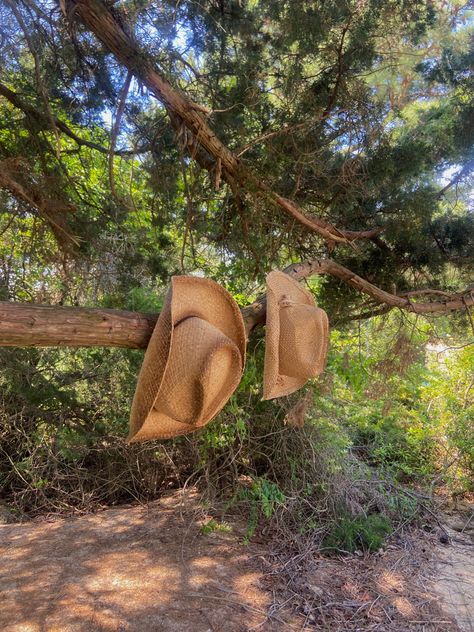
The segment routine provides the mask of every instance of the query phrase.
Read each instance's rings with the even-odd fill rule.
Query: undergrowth
[[[331,552],[376,550],[388,535],[418,517],[440,484],[458,495],[472,492],[474,476],[474,390],[472,386],[473,346],[466,346],[448,353],[441,364],[427,346],[434,334],[429,324],[392,318],[370,322],[362,331],[333,332],[329,364],[323,377],[290,397],[261,402],[262,338],[253,339],[243,380],[222,413],[202,431],[172,441],[125,445],[129,408],[142,353],[123,350],[1,350],[0,393],[0,496],[21,518],[42,514],[87,512],[109,505],[155,499],[170,489],[196,486],[209,506],[244,514],[247,521],[247,542],[261,528],[300,551],[319,549]]]

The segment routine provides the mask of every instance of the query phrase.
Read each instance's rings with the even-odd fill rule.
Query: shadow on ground
[[[459,535],[454,534],[449,545],[440,545],[437,536],[420,531],[398,536],[376,554],[327,558],[321,555],[286,555],[276,541],[242,545],[245,526],[234,516],[231,531],[212,531],[206,535],[202,528],[209,520],[195,493],[182,497],[179,493],[144,506],[122,507],[87,516],[21,524],[0,525],[0,632],[285,632],[293,630],[316,630],[323,632],[471,632],[474,563],[471,543],[458,544]]]
[[[243,547],[241,537],[234,533],[214,533],[204,536],[201,530],[203,515],[192,498],[183,506],[176,496],[144,506],[112,509],[93,515],[78,518],[0,527],[0,629],[4,632],[92,632],[96,631],[171,632],[236,632],[252,630],[287,630],[293,627],[288,621],[268,619],[269,593],[259,588],[259,576],[253,547]]]

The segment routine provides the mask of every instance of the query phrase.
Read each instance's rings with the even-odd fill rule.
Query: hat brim
[[[172,277],[171,286],[147,348],[139,376],[131,410],[128,443],[156,439],[165,439],[195,431],[207,423],[221,410],[240,381],[245,362],[246,334],[241,312],[232,296],[222,287],[210,279],[185,276]],[[229,377],[232,383],[232,389],[228,396],[215,406],[212,414],[209,418],[200,420],[199,426],[183,423],[155,410],[154,406],[160,396],[160,391],[165,377],[173,341],[174,328],[182,320],[193,316],[205,320],[213,325],[233,342],[239,350],[241,361],[238,373]]]
[[[314,297],[296,281],[281,271],[273,271],[267,275],[267,309],[265,343],[264,381],[263,386],[263,401],[289,395],[302,387],[311,377],[315,377],[323,372],[326,363],[327,355],[329,326],[326,313],[315,305]],[[320,326],[320,343],[314,365],[305,377],[296,377],[280,374],[280,302],[284,299],[297,304],[313,307]]]
[[[147,416],[146,422],[142,426],[132,437],[129,437],[128,442],[133,443],[154,440],[163,440],[189,434],[199,429],[200,427],[183,423],[172,418],[165,414],[152,409]]]

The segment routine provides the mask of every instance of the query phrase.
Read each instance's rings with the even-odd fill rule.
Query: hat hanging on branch
[[[240,382],[244,366],[246,338],[243,319],[237,303],[225,289],[209,279],[185,276],[178,276],[173,278],[162,310],[146,351],[131,409],[129,442],[169,438],[193,432],[208,423],[224,406]]]
[[[327,355],[329,327],[326,312],[316,306],[314,297],[297,282],[283,272],[273,271],[267,275],[267,303],[263,399],[266,400],[288,395],[302,387],[308,379],[320,375],[324,370]]]

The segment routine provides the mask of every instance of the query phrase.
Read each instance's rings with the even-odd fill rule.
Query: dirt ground
[[[433,585],[434,591],[442,602],[446,611],[452,615],[463,632],[474,632],[474,526],[473,522],[474,512],[473,511],[461,521],[457,515],[455,519],[448,519],[446,529],[450,542],[449,546],[439,546],[436,550],[436,566]],[[465,527],[470,524],[469,530]]]
[[[0,630],[7,632],[266,632],[294,630],[368,631],[471,632],[474,626],[468,606],[458,627],[453,617],[458,608],[449,606],[459,597],[448,593],[453,584],[438,568],[453,570],[453,559],[442,558],[436,536],[418,536],[391,545],[378,554],[340,559],[316,558],[303,566],[298,558],[284,561],[267,543],[258,541],[245,546],[242,542],[245,525],[235,522],[218,530],[202,529],[209,519],[193,496],[183,505],[179,496],[175,495],[143,506],[122,507],[78,518],[0,525]],[[473,565],[462,580],[472,588],[474,584]],[[461,567],[466,567],[465,549],[458,549]]]

